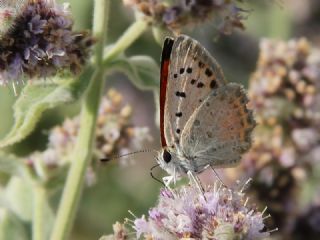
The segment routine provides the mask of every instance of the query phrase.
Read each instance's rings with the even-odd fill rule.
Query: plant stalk
[[[32,231],[32,239],[35,240],[41,240],[46,239],[45,226],[46,222],[45,215],[46,213],[44,212],[47,204],[46,191],[43,187],[38,184],[34,187],[34,193],[33,210]]]
[[[70,233],[83,186],[85,172],[90,162],[92,156],[93,142],[95,136],[96,122],[98,111],[100,101],[104,84],[103,78],[108,66],[108,63],[122,53],[147,29],[148,23],[142,20],[138,20],[133,23],[116,42],[109,52],[103,57],[103,53],[105,38],[106,25],[101,22],[107,23],[109,0],[95,0],[94,23],[94,32],[96,37],[100,40],[95,49],[95,58],[96,70],[92,78],[81,109],[80,128],[75,148],[71,156],[72,162],[64,189],[51,237],[51,240],[66,240]]]
[[[148,22],[142,19],[138,19],[127,29],[112,47],[106,53],[104,57],[103,64],[105,65],[109,62],[116,58],[119,54],[123,53],[125,49],[126,49],[138,38],[147,30],[148,26]]]
[[[80,127],[75,147],[73,152],[71,155],[71,165],[63,192],[54,226],[52,231],[51,240],[62,240],[67,239],[70,234],[79,202],[85,178],[85,173],[91,159],[93,146],[93,141],[95,134],[97,116],[104,83],[103,79],[104,75],[103,69],[101,67],[103,56],[103,51],[105,40],[109,10],[109,0],[94,0],[94,12],[93,31],[94,35],[99,41],[95,47],[95,51],[96,71],[93,75],[86,94],[82,104],[80,120]]]

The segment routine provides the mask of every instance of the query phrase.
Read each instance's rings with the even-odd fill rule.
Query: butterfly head
[[[157,157],[157,161],[160,166],[161,167],[171,175],[176,175],[180,173],[184,172],[184,171],[183,167],[178,163],[182,161],[180,161],[176,151],[172,148],[166,147],[159,152]]]

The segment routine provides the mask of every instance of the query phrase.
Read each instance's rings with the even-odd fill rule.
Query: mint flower
[[[234,28],[244,29],[243,20],[245,19],[246,11],[239,6],[240,1],[232,0],[193,0],[169,1],[171,2],[158,0],[153,1],[145,0],[123,0],[124,4],[133,8],[138,12],[143,14],[149,20],[156,25],[166,27],[174,31],[179,32],[180,29],[187,26],[193,26],[196,24],[206,21],[213,20],[219,32],[230,34]]]
[[[106,95],[102,99],[98,115],[96,130],[96,136],[94,144],[93,160],[98,161],[102,158],[109,158],[113,156],[135,150],[140,150],[141,145],[146,142],[152,140],[148,128],[133,126],[131,121],[132,111],[130,105],[124,103],[122,95],[113,89],[110,89]],[[49,170],[65,166],[70,160],[69,156],[74,148],[76,142],[76,138],[79,131],[79,117],[77,116],[71,119],[66,119],[61,125],[57,126],[50,130],[48,138],[48,144],[47,149],[42,152],[36,152],[27,157],[27,163],[40,177],[44,177],[38,167],[40,162]],[[87,173],[87,182],[90,186],[95,183],[95,172],[93,168],[88,168]],[[120,165],[124,166],[130,164],[127,158],[120,158]]]
[[[92,38],[85,32],[76,32],[72,31],[73,22],[70,14],[68,10],[68,5],[57,5],[55,1],[39,0],[28,0],[20,3],[18,12],[13,12],[11,8],[7,8],[0,16],[11,21],[11,26],[0,34],[0,85],[19,80],[24,77],[31,78],[43,78],[55,75],[62,70],[67,70],[75,74],[79,73],[89,56],[89,48],[93,42]]]
[[[249,87],[249,94],[258,124],[255,130],[254,142],[250,151],[244,155],[241,165],[243,171],[231,171],[233,177],[238,179],[242,176],[255,179],[249,190],[262,205],[267,205],[269,211],[273,218],[273,226],[280,229],[279,234],[290,239],[296,236],[296,221],[303,217],[307,222],[306,207],[306,202],[318,201],[316,196],[320,189],[314,183],[319,177],[318,167],[320,158],[320,127],[319,123],[320,117],[320,54],[319,50],[304,38],[287,41],[278,41],[270,39],[263,39],[260,44],[260,54],[256,70],[251,77]],[[304,189],[309,189],[308,193],[304,193]]]
[[[227,239],[244,239],[251,240],[264,239],[269,236],[269,232],[265,232],[265,228],[263,213],[247,206],[247,200],[242,192],[220,187],[216,184],[211,187],[203,194],[199,192],[199,189],[193,186],[183,186],[173,190],[165,188],[161,190],[157,206],[150,209],[147,217],[144,216],[127,221],[136,232],[136,239]],[[125,230],[121,228],[122,234]]]

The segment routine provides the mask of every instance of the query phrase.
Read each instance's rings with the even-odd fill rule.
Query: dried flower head
[[[143,216],[140,218],[135,217],[133,221],[128,219],[136,233],[136,238],[151,239],[246,239],[263,239],[269,236],[269,232],[266,232],[265,229],[263,213],[257,211],[246,206],[247,202],[243,193],[220,187],[216,184],[211,187],[203,194],[194,186],[183,186],[174,190],[166,189],[161,190],[157,206],[150,209],[148,217]]]
[[[280,229],[282,236],[292,236],[294,223],[300,214],[304,213],[303,204],[299,204],[301,191],[308,184],[307,179],[317,174],[315,170],[320,161],[320,100],[320,51],[312,46],[305,38],[285,42],[281,41],[275,41],[266,39],[261,42],[260,49],[260,55],[257,67],[250,81],[249,92],[251,103],[256,112],[258,125],[255,132],[255,140],[251,150],[245,155],[241,164],[246,176],[254,178],[255,182],[251,187],[251,191],[260,201],[262,205],[267,205],[275,223]],[[241,177],[235,173],[236,178]],[[307,198],[312,199],[312,195]]]
[[[130,239],[130,233],[129,233],[127,228],[122,224],[118,222],[116,222],[113,226],[113,234],[104,236],[98,239],[101,240],[123,240]]]
[[[288,168],[296,165],[313,164],[319,160],[315,153],[319,150],[320,132],[320,107],[318,99],[320,98],[320,73],[319,69],[320,61],[320,54],[319,50],[312,48],[306,39],[300,39],[287,42],[264,40],[261,43],[261,51],[256,72],[253,75],[250,83],[249,94],[257,114],[257,120],[260,125],[256,133],[256,140],[252,151],[249,156],[258,151],[267,153],[258,155],[265,160],[258,161],[265,164],[269,161],[275,160],[281,167]]]
[[[220,32],[228,34],[235,28],[244,29],[243,21],[246,17],[246,11],[239,6],[239,1],[233,0],[192,0],[170,1],[170,3],[167,1],[156,0],[152,1],[148,0],[123,0],[124,4],[132,7],[137,11],[141,13],[154,23],[155,25],[164,26],[174,31],[179,31],[182,27],[193,25],[212,19]]]
[[[55,75],[59,71],[64,70],[68,70],[75,74],[79,72],[88,58],[89,52],[89,48],[93,43],[92,38],[85,32],[76,32],[72,31],[73,22],[70,14],[68,10],[68,5],[57,5],[54,0],[28,0],[26,1],[20,1],[19,10],[14,12],[8,8],[0,15],[3,18],[10,19],[11,24],[9,28],[0,34],[0,84],[6,84],[11,81],[17,81],[24,77],[32,78],[37,77],[43,78]]]
[[[134,127],[131,122],[132,111],[130,106],[123,103],[123,99],[120,93],[112,89],[108,91],[107,96],[103,97],[100,107],[97,121],[96,132],[95,147],[93,153],[93,158],[96,160],[103,158],[110,157],[116,154],[121,154],[135,148],[140,146],[147,141],[151,141],[152,139],[147,128],[143,127]],[[34,167],[35,171],[37,171],[36,165],[39,160],[49,169],[63,166],[70,160],[68,157],[75,145],[77,135],[79,131],[79,118],[78,116],[72,119],[66,119],[61,126],[57,126],[50,130],[48,148],[43,152],[38,152],[34,153],[28,157],[28,164]],[[87,176],[88,183],[95,183],[95,177],[93,169],[88,169]],[[122,164],[129,164],[124,157]]]

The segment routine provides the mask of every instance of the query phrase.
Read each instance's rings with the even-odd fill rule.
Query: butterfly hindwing
[[[252,111],[247,109],[246,105],[248,101],[246,93],[241,85],[234,83],[230,83],[221,87],[210,93],[208,97],[204,100],[200,107],[193,113],[186,125],[181,137],[181,148],[188,158],[193,160],[199,169],[204,168],[207,164],[215,167],[234,166],[240,159],[242,153],[250,148],[251,144],[251,133],[255,125]]]
[[[216,89],[226,84],[221,68],[215,60],[198,42],[186,36],[182,35],[175,39],[172,48],[168,70],[167,86],[164,113],[164,135],[168,146],[172,146],[179,143],[181,135],[187,122],[195,110],[201,105],[208,95]]]

